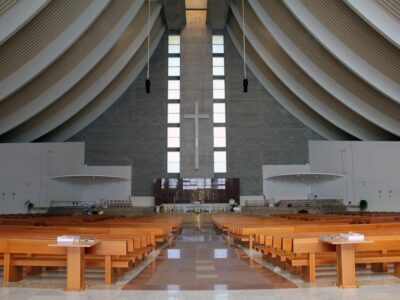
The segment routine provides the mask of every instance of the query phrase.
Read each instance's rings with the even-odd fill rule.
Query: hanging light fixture
[[[150,0],[148,0],[148,15],[147,34],[147,74],[145,82],[146,93],[150,93],[150,87],[151,85],[149,77],[150,68],[149,64],[150,56],[150,10]]]
[[[243,41],[243,67],[244,71],[243,88],[243,92],[246,93],[247,93],[248,89],[248,82],[246,68],[246,50],[245,31],[245,23],[244,4],[244,0],[242,0],[242,23]]]

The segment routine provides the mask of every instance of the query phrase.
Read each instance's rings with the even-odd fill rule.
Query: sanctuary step
[[[155,212],[154,206],[150,206],[146,207],[138,206],[139,207],[119,208],[109,208],[111,207],[100,209],[102,210],[104,214],[113,215],[131,216],[147,214],[154,214]],[[51,207],[48,209],[48,213],[51,214],[78,215],[82,215],[82,207],[60,206],[58,207]]]

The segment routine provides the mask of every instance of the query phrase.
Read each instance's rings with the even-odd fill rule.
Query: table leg
[[[338,281],[337,283],[339,287],[344,288],[354,288],[359,286],[356,284],[355,275],[355,260],[354,245],[350,244],[342,244],[340,245],[336,245],[337,249],[336,248],[337,256],[337,273]]]
[[[80,291],[85,289],[84,274],[84,248],[78,247],[69,247],[67,254],[67,284],[66,291]]]
[[[253,236],[251,235],[249,235],[249,250],[250,256],[252,259],[253,253]]]
[[[9,253],[5,253],[4,256],[3,280],[5,282],[16,282],[21,281],[23,276],[22,267],[18,266],[14,266],[13,263],[12,255]]]

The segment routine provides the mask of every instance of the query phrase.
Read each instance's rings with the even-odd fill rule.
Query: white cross
[[[203,114],[199,114],[199,106],[198,102],[195,102],[195,113],[193,114],[186,114],[185,113],[184,118],[190,119],[194,119],[195,123],[195,168],[196,170],[199,169],[199,119],[208,119],[209,117],[209,115]]]

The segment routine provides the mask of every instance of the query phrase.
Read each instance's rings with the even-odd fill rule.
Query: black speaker
[[[244,93],[247,93],[248,89],[248,80],[246,77],[243,81],[243,89]]]
[[[146,89],[146,93],[150,93],[150,88],[151,84],[149,79],[146,79],[145,84]]]

